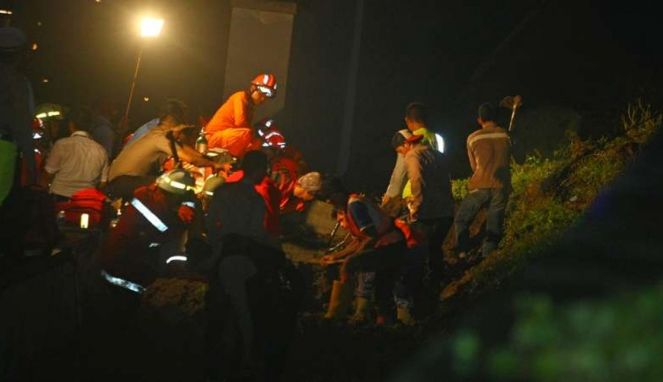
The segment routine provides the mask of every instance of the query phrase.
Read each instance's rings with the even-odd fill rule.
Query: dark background
[[[386,187],[395,155],[388,144],[394,132],[403,127],[404,105],[417,100],[431,106],[431,127],[444,135],[457,177],[469,175],[464,143],[466,136],[476,128],[475,109],[483,101],[497,102],[506,95],[522,94],[526,102],[518,121],[525,135],[520,148],[525,152],[554,147],[561,141],[565,128],[574,127],[585,137],[616,133],[619,117],[629,102],[639,97],[661,107],[661,49],[659,8],[645,1],[617,2],[593,0],[563,1],[509,0],[499,1],[391,1],[365,0],[350,162],[345,178],[355,188],[381,192]],[[160,37],[146,44],[131,117],[132,128],[152,118],[164,98],[177,97],[187,101],[195,115],[211,116],[223,101],[222,96],[231,8],[228,0],[147,1],[127,0],[16,0],[0,2],[4,8],[13,9],[12,24],[25,30],[30,41],[38,42],[38,50],[30,53],[26,71],[34,83],[37,103],[88,102],[95,98],[110,98],[124,107],[140,43],[136,26],[137,18],[148,10],[167,20]],[[300,148],[313,168],[328,172],[336,171],[349,71],[356,1],[299,0],[293,31],[286,107],[275,119],[290,141]]]

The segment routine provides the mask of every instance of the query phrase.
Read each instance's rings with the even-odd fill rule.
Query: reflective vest
[[[178,237],[184,228],[184,224],[180,219],[177,213],[169,208],[164,193],[154,185],[140,188],[134,193],[135,197],[125,209],[116,226],[110,233],[101,250],[101,268],[114,277],[119,278],[135,283],[145,285],[155,274],[157,264],[153,254],[159,245]]]
[[[351,194],[348,202],[345,216],[349,231],[354,237],[361,238],[367,238],[366,234],[362,232],[351,213],[349,208],[352,203],[363,203],[367,206],[368,213],[378,233],[379,237],[374,247],[375,248],[396,243],[403,240],[403,235],[394,225],[393,219],[388,216],[384,211],[364,198],[356,194]]]

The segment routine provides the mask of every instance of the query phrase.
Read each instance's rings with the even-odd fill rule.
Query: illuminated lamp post
[[[141,34],[142,38],[155,38],[159,36],[164,23],[164,19],[144,18],[141,22]],[[127,106],[121,124],[121,128],[125,128],[128,123],[128,118],[131,106],[137,79],[140,67],[142,54],[144,45],[144,39],[141,44],[134,74],[132,82]]]

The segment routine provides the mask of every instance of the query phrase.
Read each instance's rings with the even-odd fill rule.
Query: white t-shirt
[[[101,182],[107,181],[108,173],[108,157],[104,148],[96,142],[85,131],[76,131],[70,137],[59,140],[55,144],[46,160],[45,169],[48,173],[55,175],[50,189],[51,193],[67,197],[71,197],[74,193],[87,188],[95,187]]]

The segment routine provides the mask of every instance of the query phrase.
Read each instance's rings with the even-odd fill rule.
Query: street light
[[[160,19],[146,18],[141,21],[141,35],[144,37],[158,37],[164,23],[164,20]]]
[[[164,19],[148,18],[143,18],[141,21],[141,36],[144,38],[155,38],[159,36],[164,23]],[[131,86],[128,102],[122,122],[121,127],[126,129],[128,122],[128,117],[132,102],[137,78],[139,72],[143,49],[144,41],[141,44],[138,57],[134,75]]]

